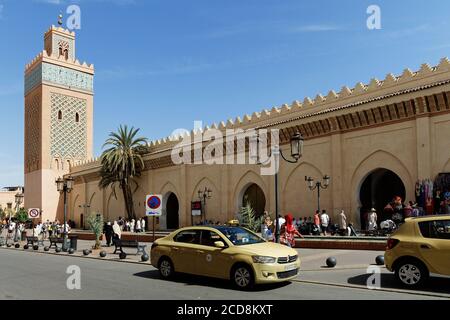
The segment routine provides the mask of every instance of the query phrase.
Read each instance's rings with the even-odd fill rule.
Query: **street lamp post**
[[[204,190],[198,190],[198,196],[199,198],[202,202],[203,220],[206,221],[206,200],[212,198],[212,190],[206,187],[205,188]]]
[[[23,203],[24,195],[21,189],[15,196],[16,210],[16,217],[17,217],[18,214],[20,210],[20,205]],[[18,228],[18,223],[17,218],[16,218],[14,242],[17,242],[19,238],[18,238],[17,234]],[[9,223],[11,223],[11,210],[10,212]]]
[[[282,151],[279,146],[272,146],[271,153],[268,157],[269,162],[272,155],[274,156],[275,164],[274,183],[275,187],[275,241],[279,244],[280,238],[279,211],[279,196],[278,179],[279,161],[280,155],[283,160],[289,163],[295,164],[299,161],[303,154],[304,139],[298,130],[291,138],[290,142],[291,152],[291,156],[293,160],[288,159],[284,156]],[[250,154],[250,157],[257,161],[258,164],[266,164],[259,161],[259,136],[257,135],[251,138],[254,139],[253,143],[256,143],[257,148],[253,148],[249,149],[254,152]]]
[[[64,215],[63,236],[63,248],[62,246],[63,251],[67,251],[68,250],[67,245],[67,233],[68,235],[66,219],[67,219],[67,193],[70,193],[73,189],[74,179],[70,176],[66,178],[61,178],[61,177],[56,180],[57,189],[60,193],[64,195]]]
[[[326,175],[323,177],[323,181],[319,181],[315,182],[313,178],[305,176],[305,180],[308,184],[308,188],[312,191],[316,190],[317,188],[317,207],[320,214],[320,189],[327,189],[330,183],[330,176]]]

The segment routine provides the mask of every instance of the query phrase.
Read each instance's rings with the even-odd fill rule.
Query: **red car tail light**
[[[390,250],[394,248],[400,241],[396,239],[388,239],[387,244],[387,250]]]

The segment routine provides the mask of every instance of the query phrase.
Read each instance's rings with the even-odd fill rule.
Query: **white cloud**
[[[414,36],[418,33],[422,32],[429,31],[432,29],[430,25],[426,24],[422,24],[424,25],[421,25],[404,29],[402,29],[395,31],[389,32],[388,35],[393,38],[401,38],[410,36]]]
[[[295,33],[299,33],[318,32],[339,31],[344,29],[343,27],[334,25],[323,25],[317,24],[319,25],[310,25],[294,27],[290,29],[290,32]]]

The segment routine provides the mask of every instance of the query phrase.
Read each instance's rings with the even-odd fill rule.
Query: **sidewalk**
[[[98,250],[93,250],[88,256],[84,256],[83,252],[85,249],[92,250],[92,248],[95,244],[95,240],[82,240],[78,239],[77,244],[77,249],[75,253],[70,255],[69,253],[65,252],[56,253],[54,246],[47,252],[43,249],[50,246],[50,240],[44,240],[44,246],[40,246],[39,250],[35,251],[30,247],[27,251],[44,254],[63,255],[80,257],[93,258],[97,259],[115,261],[137,263],[150,263],[149,261],[145,262],[141,261],[141,254],[136,254],[138,248],[123,248],[123,250],[127,255],[126,259],[119,259],[119,250],[117,254],[113,254],[115,249],[114,244],[107,248],[105,240],[101,242],[101,248]],[[150,257],[151,242],[145,242],[139,241],[139,245],[146,245],[145,251]],[[26,241],[20,241],[20,248],[16,249],[13,244],[12,248],[2,247],[2,249],[15,250],[20,250],[24,251],[24,246],[26,243]],[[104,258],[100,257],[100,251],[105,251],[108,255]],[[32,231],[27,229],[27,235],[32,237]],[[61,247],[61,244],[58,244],[58,247]]]

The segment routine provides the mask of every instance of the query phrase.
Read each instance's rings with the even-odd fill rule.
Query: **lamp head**
[[[303,154],[304,140],[304,139],[299,131],[297,131],[293,137],[292,137],[290,142],[291,144],[291,156],[297,161],[301,158]]]

